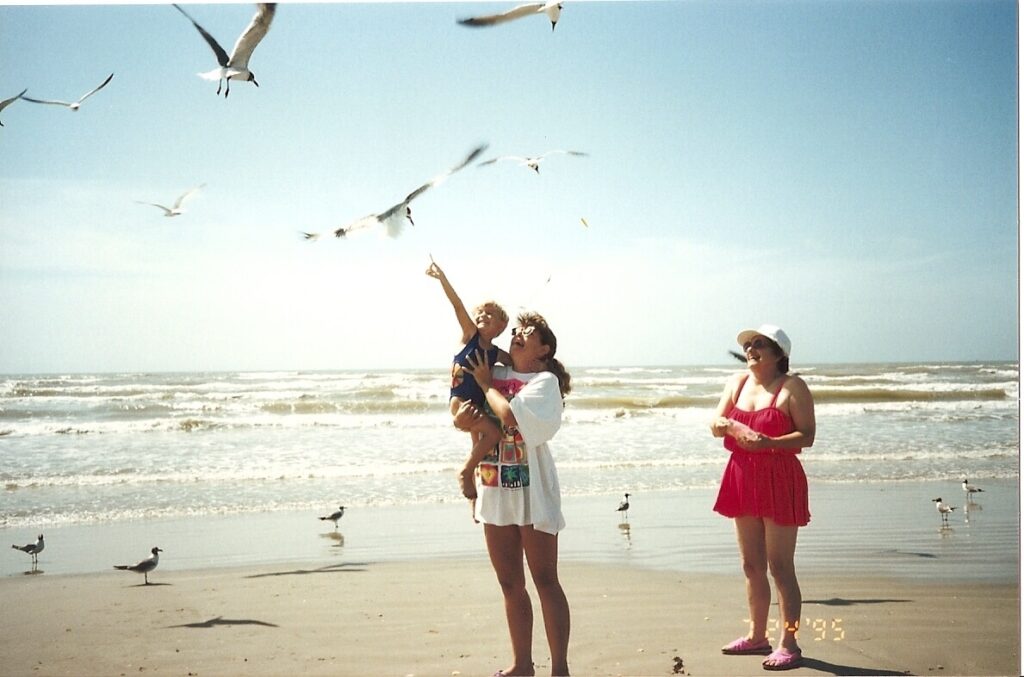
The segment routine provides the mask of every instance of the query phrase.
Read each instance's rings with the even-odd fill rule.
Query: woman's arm
[[[517,422],[509,403],[501,393],[492,386],[492,370],[485,352],[478,350],[475,354],[467,356],[465,370],[471,374],[484,393],[486,401],[490,406],[492,411],[504,427],[516,426]]]
[[[728,379],[716,410],[715,417],[710,426],[713,437],[723,437],[727,434],[728,426],[728,420],[725,416],[733,404],[733,398],[735,389],[739,376],[733,376]]]

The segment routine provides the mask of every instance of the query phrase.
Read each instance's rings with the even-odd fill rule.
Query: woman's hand
[[[756,451],[767,448],[772,448],[774,439],[760,433],[754,432],[753,436],[744,435],[734,438],[739,447],[747,451]]]
[[[729,423],[727,417],[719,416],[711,422],[711,432],[714,437],[719,438],[726,436],[728,431]]]
[[[463,401],[456,411],[453,419],[453,423],[456,428],[463,431],[469,431],[484,415],[471,401]]]
[[[489,363],[487,354],[479,350],[474,353],[466,357],[467,366],[463,369],[471,374],[479,386],[484,391],[491,387],[492,381],[491,364]]]

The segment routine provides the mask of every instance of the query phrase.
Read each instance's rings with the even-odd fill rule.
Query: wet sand
[[[340,675],[490,675],[510,661],[500,592],[484,553],[480,530],[462,503],[411,508],[351,507],[337,529],[311,515],[273,514],[47,528],[47,547],[33,572],[25,554],[10,550],[2,557],[0,647],[5,674],[32,675],[274,675],[298,673]],[[1016,483],[990,483],[968,512],[952,483],[812,485],[812,524],[801,532],[796,561],[804,597],[802,640],[806,664],[792,674],[1020,675],[1019,506]],[[648,493],[634,489],[628,518],[614,511],[617,496],[567,497],[561,576],[574,616],[569,662],[576,674],[611,675],[763,675],[759,657],[723,657],[718,648],[746,631],[745,595],[730,522],[710,512],[713,488]],[[154,544],[164,548],[161,564],[144,587],[141,576],[111,569],[112,564],[138,561]],[[941,491],[962,508],[945,528],[929,499]],[[547,674],[548,656],[538,607],[534,646],[537,674]],[[11,543],[32,541],[29,532],[5,530]]]

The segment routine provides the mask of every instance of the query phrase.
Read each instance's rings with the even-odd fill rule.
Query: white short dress
[[[564,406],[556,376],[550,372],[520,373],[510,367],[495,366],[491,385],[507,398],[518,425],[503,429],[503,437],[495,449],[484,458],[477,468],[478,498],[476,502],[476,517],[480,522],[497,526],[532,525],[537,530],[556,535],[566,524],[562,515],[559,481],[548,442],[560,428]]]

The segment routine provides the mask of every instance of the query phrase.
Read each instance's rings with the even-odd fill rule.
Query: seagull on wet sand
[[[948,515],[957,509],[956,506],[951,506],[944,503],[941,497],[933,499],[933,501],[936,505],[936,509],[941,516],[943,524],[948,524]]]
[[[73,111],[77,111],[84,101],[107,85],[112,79],[114,74],[112,72],[101,84],[81,97],[76,101],[72,102],[68,102],[57,100],[43,100],[22,96],[23,99],[34,103],[44,104],[61,105],[67,107]]]
[[[985,491],[981,488],[969,483],[967,479],[965,478],[962,483],[962,487],[967,496],[967,501],[972,501],[974,493],[981,493]]]
[[[10,546],[14,549],[19,550],[31,555],[33,564],[38,564],[38,554],[44,550],[45,546],[43,534],[39,534],[36,542],[27,544],[22,546],[14,545]]]
[[[406,220],[414,226],[409,203],[427,190],[440,184],[452,174],[460,170],[473,161],[488,147],[484,144],[473,149],[467,157],[456,166],[437,176],[409,193],[402,201],[379,214],[370,214],[334,231],[335,237],[343,237],[354,231],[376,226],[383,225],[388,236],[393,238],[398,236],[402,231]]]
[[[345,506],[339,506],[338,510],[326,516],[321,516],[318,518],[322,521],[326,521],[329,520],[334,522],[335,528],[339,527],[338,526],[338,522],[342,517],[345,510]]]
[[[114,565],[114,569],[120,570],[131,571],[136,573],[140,573],[144,575],[145,584],[148,585],[148,573],[154,570],[157,566],[159,562],[159,552],[163,551],[158,547],[151,548],[151,556],[134,565]]]
[[[491,15],[484,15],[458,20],[460,24],[473,27],[481,27],[490,26],[528,16],[539,14],[546,14],[551,23],[553,32],[559,19],[563,4],[557,0],[550,0],[545,2],[536,2],[519,5],[505,12]]]
[[[1,111],[18,99],[23,97],[23,95],[27,92],[27,88],[16,96],[0,101],[0,111]],[[4,126],[1,120],[0,122],[0,127]]]
[[[249,60],[255,48],[268,32],[276,10],[276,3],[261,3],[257,5],[258,9],[252,20],[239,37],[230,56],[212,36],[178,5],[171,3],[191,22],[213,51],[219,64],[218,68],[198,75],[206,80],[218,80],[218,87],[216,94],[220,94],[222,86],[226,83],[224,95],[226,99],[230,91],[230,79],[249,81],[258,86],[254,73],[247,68]]]
[[[552,150],[537,156],[502,156],[481,162],[478,166],[483,166],[493,164],[499,161],[506,160],[516,161],[521,166],[525,166],[539,174],[539,165],[545,158],[552,155],[561,154],[583,157],[589,155],[584,152],[568,150]]]
[[[184,213],[183,205],[186,199],[205,186],[204,183],[190,189],[177,198],[172,207],[167,207],[160,204],[135,200],[136,203],[154,206],[164,211],[164,217],[173,217],[178,216]]]
[[[625,493],[624,495],[625,497],[623,501],[621,501],[617,509],[618,512],[623,512],[626,517],[628,517],[628,510],[630,506],[629,502],[629,498],[631,494]]]

